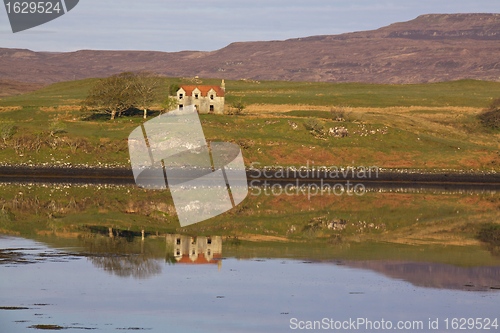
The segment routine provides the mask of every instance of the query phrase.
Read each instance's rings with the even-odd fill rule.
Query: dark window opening
[[[181,94],[183,93],[179,94],[179,99],[183,99],[183,94]]]
[[[207,238],[207,244],[212,244],[212,242],[211,238]]]
[[[181,238],[177,238],[176,240],[176,244],[179,245],[181,244]]]
[[[210,110],[209,108],[210,112],[214,112],[214,105],[210,105]]]
[[[184,109],[183,108],[183,104],[180,104],[179,107],[180,110]]]
[[[210,99],[213,100],[214,99],[214,95],[212,95],[214,94],[210,95]]]
[[[178,257],[180,255],[180,251],[181,250],[177,249],[176,254]]]
[[[199,95],[197,94],[195,94],[195,99],[198,99],[199,97]]]

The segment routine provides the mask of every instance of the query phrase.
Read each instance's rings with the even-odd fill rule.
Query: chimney
[[[221,88],[225,93],[225,82],[223,78],[221,84]]]

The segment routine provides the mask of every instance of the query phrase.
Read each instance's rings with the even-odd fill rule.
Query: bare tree
[[[134,73],[126,72],[99,80],[91,89],[86,99],[83,104],[83,106],[93,110],[104,112],[110,114],[110,119],[113,120],[117,115],[120,116],[125,111],[136,105],[138,95],[134,87],[135,79],[136,75]]]
[[[157,75],[147,72],[140,72],[135,76],[134,85],[134,89],[137,95],[137,106],[144,111],[144,119],[146,119],[148,110],[156,99],[161,82],[161,78]]]

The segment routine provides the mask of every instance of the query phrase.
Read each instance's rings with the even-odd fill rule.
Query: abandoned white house
[[[202,85],[182,85],[177,92],[177,98],[179,109],[181,109],[185,106],[190,105],[195,105],[195,107],[199,113],[207,113],[224,114],[224,106],[225,84],[223,79],[221,85],[222,86]]]

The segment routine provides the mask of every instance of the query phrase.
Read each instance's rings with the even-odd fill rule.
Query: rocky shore
[[[500,189],[500,173],[495,171],[459,170],[430,170],[390,169],[362,169],[351,167],[332,170],[298,169],[291,167],[286,169],[280,168],[247,169],[247,180],[254,185],[264,185],[272,183],[329,184],[339,182],[363,183],[370,185],[400,185],[404,184],[411,185],[471,185]],[[15,165],[0,165],[0,182],[5,183],[71,183],[80,184],[84,183],[95,184],[134,184],[133,172],[130,168],[108,165],[99,166],[71,165],[55,166],[45,165],[41,166]]]

